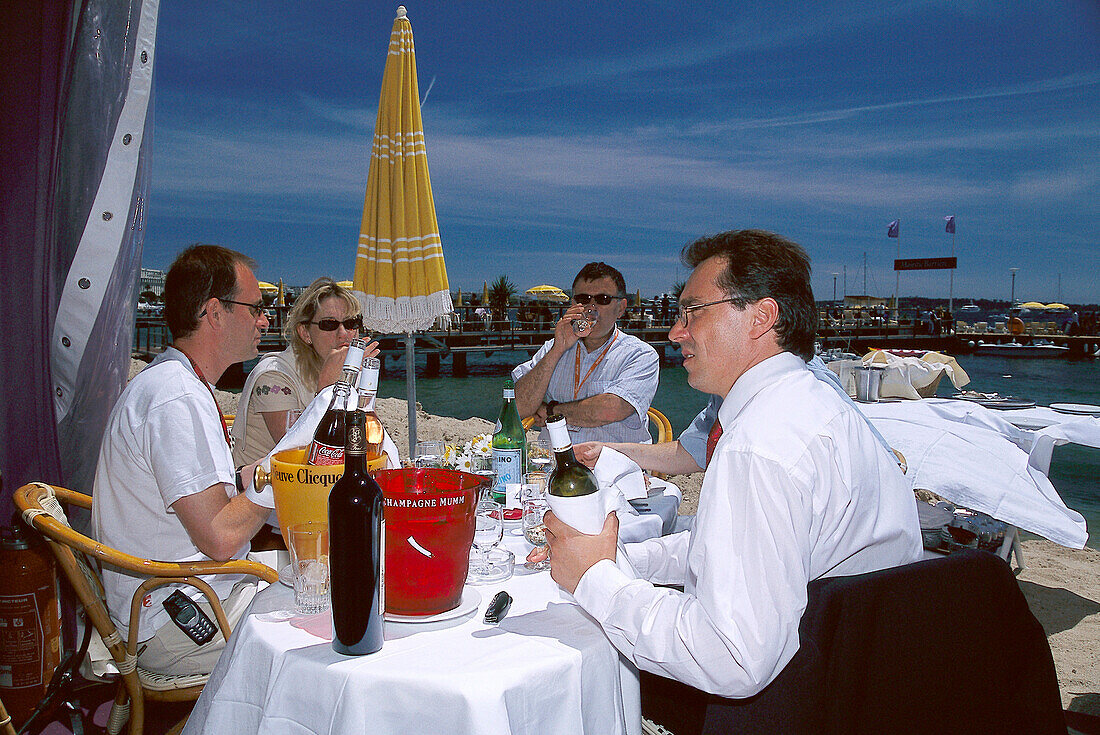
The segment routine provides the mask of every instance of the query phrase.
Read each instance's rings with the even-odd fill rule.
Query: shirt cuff
[[[609,617],[613,604],[613,598],[615,594],[633,580],[619,569],[611,560],[603,559],[588,569],[582,577],[573,595],[575,600],[594,618],[601,622]]]

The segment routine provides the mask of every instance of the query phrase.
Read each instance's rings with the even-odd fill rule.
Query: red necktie
[[[717,443],[723,431],[720,421],[716,418],[709,434],[706,449],[706,464],[709,465]]]

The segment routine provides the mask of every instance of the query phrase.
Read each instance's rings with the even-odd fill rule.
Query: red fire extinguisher
[[[0,528],[0,696],[15,724],[23,722],[33,711],[45,693],[54,671],[59,666],[61,649],[59,586],[54,558],[43,540],[32,530],[17,521],[11,526]]]

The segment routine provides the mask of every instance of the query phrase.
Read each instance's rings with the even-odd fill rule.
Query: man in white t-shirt
[[[705,449],[705,475],[693,529],[624,547],[641,578],[631,579],[614,564],[618,523],[612,513],[598,536],[581,535],[548,513],[545,519],[553,576],[599,622],[615,646],[642,670],[644,681],[673,679],[706,692],[727,697],[748,697],[760,691],[782,671],[799,647],[798,626],[806,606],[808,581],[824,577],[850,575],[904,564],[920,559],[922,546],[914,499],[891,453],[878,441],[857,409],[812,374],[806,363],[812,354],[816,320],[808,257],[798,245],[766,231],[746,230],[706,237],[684,248],[683,260],[694,269],[681,295],[679,314],[668,336],[681,347],[690,386],[723,398]],[[651,706],[656,698],[642,701],[643,713],[661,723],[661,711]],[[658,585],[682,585],[682,591]]]
[[[253,537],[270,514],[270,509],[254,503],[244,494],[232,460],[230,436],[211,388],[230,365],[257,356],[260,337],[268,325],[252,259],[220,246],[196,245],[179,254],[165,278],[165,315],[174,343],[130,382],[117,401],[108,420],[95,475],[92,510],[93,533],[101,542],[134,556],[174,562],[243,559]],[[204,644],[196,644],[171,618],[163,603],[177,587],[169,584],[143,596],[139,632],[138,662],[142,668],[161,673],[209,673],[226,643],[220,633]],[[106,567],[103,576],[108,608],[122,635],[127,636],[131,599],[143,578]],[[238,575],[205,576],[232,617],[239,617],[256,587]],[[197,601],[204,599],[193,587],[178,588]],[[213,621],[211,609],[204,602],[199,605]]]

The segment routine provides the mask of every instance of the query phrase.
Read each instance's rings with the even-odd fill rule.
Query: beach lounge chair
[[[1067,732],[1052,656],[1042,627],[1034,617],[1007,563],[987,552],[965,550],[944,557],[866,574],[817,580],[809,584],[807,607],[799,627],[800,649],[783,670],[762,692],[745,699],[725,699],[642,671],[642,711],[674,733],[771,733],[798,734],[943,733],[979,726],[983,731],[1039,734]],[[656,713],[670,713],[662,723]]]
[[[118,689],[107,724],[107,733],[119,733],[129,720],[131,735],[143,733],[145,700],[171,702],[192,701],[198,698],[209,675],[168,676],[146,671],[137,666],[137,623],[143,597],[153,588],[170,583],[188,584],[203,592],[214,611],[217,623],[226,639],[230,634],[230,627],[218,597],[206,582],[197,577],[201,574],[250,574],[271,583],[278,581],[277,571],[252,561],[170,563],[138,558],[106,546],[71,528],[63,506],[72,505],[90,510],[92,498],[81,493],[41,483],[30,483],[16,490],[13,500],[28,524],[44,536],[77,598],[86,624],[91,624],[110,653],[119,672]],[[102,565],[112,566],[146,578],[132,598],[129,641],[123,641],[107,611],[99,570]],[[171,732],[177,732],[184,726],[182,721]]]

